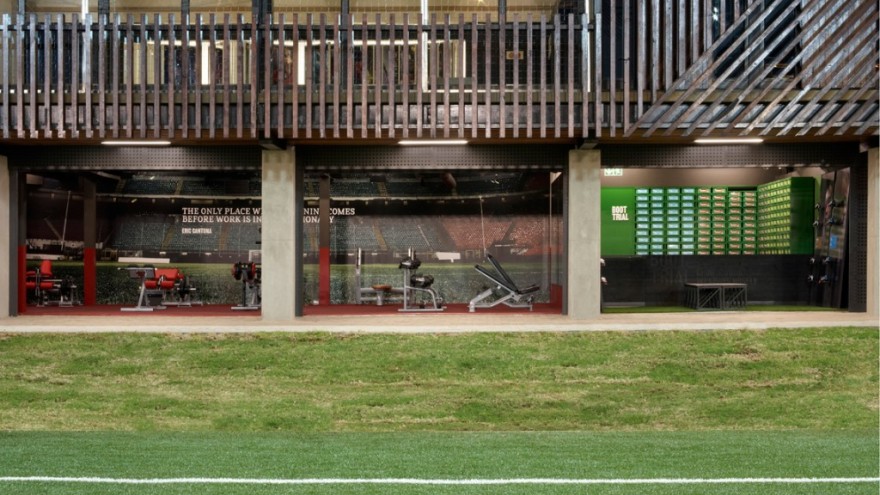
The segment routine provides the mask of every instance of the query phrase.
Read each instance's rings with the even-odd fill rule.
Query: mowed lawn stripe
[[[622,431],[829,429],[877,429],[878,417],[878,328],[831,328],[755,331],[412,335],[260,334],[180,335],[173,334],[0,335],[0,430],[98,431],[275,431],[316,432],[339,431]]]
[[[707,479],[575,479],[541,478],[481,479],[429,479],[407,478],[320,478],[286,479],[220,478],[161,478],[139,479],[83,477],[78,478],[66,477],[30,476],[32,477],[0,477],[0,482],[72,483],[137,485],[167,485],[180,484],[198,485],[209,484],[242,485],[411,485],[462,486],[507,485],[708,485],[727,484],[731,485],[744,484],[855,484],[880,482],[880,478],[733,478]]]
[[[127,478],[404,478],[441,479],[563,478],[567,479],[726,478],[854,478],[878,476],[877,431],[804,432],[700,431],[696,432],[448,432],[357,433],[292,434],[284,433],[24,432],[0,432],[0,464],[3,476],[49,476]]]

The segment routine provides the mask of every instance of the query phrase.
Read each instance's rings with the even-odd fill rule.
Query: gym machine
[[[25,287],[27,292],[31,293],[37,306],[55,305],[61,307],[71,307],[75,305],[81,305],[78,295],[77,287],[72,277],[68,276],[61,278],[53,276],[51,260],[42,260],[40,266],[26,272]]]
[[[203,305],[203,303],[198,297],[198,290],[192,284],[188,277],[178,268],[157,268],[155,272],[156,279],[146,281],[146,287],[148,290],[153,289],[158,289],[162,291],[162,306],[191,307],[194,305]]]
[[[361,279],[364,254],[362,248],[357,249],[355,272],[355,300],[357,304],[362,304],[368,302],[375,302],[377,306],[383,306],[385,302],[389,297],[403,295],[403,288],[395,288],[390,285],[384,284],[375,284],[369,287],[362,286],[362,279]]]
[[[240,311],[259,310],[261,306],[261,270],[256,263],[250,262],[240,262],[233,264],[232,274],[235,279],[242,282],[242,300],[241,304],[231,307],[232,310]]]
[[[156,280],[156,269],[151,266],[139,267],[131,266],[124,269],[128,272],[130,278],[139,281],[140,288],[137,305],[133,307],[122,307],[120,311],[127,312],[150,312],[156,310],[163,310],[167,307],[161,304],[162,294],[162,290],[157,288],[151,289],[147,289],[147,281]],[[150,303],[155,301],[155,305]]]
[[[442,305],[442,299],[432,287],[434,280],[434,276],[419,274],[415,272],[420,266],[421,262],[416,256],[414,250],[410,248],[407,255],[400,263],[398,268],[403,270],[403,308],[399,309],[400,312],[437,312],[446,310]],[[430,296],[431,305],[429,308],[426,301],[416,302],[416,296],[419,294],[426,294]]]

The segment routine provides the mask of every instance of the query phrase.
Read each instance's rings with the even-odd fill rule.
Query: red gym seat
[[[178,279],[183,279],[182,275],[177,268],[155,268],[155,278],[145,280],[144,283],[146,289],[153,290],[170,290],[174,288],[178,281]]]
[[[47,294],[58,289],[56,280],[53,280],[52,268],[52,264],[51,260],[42,260],[39,267],[35,270],[30,270],[25,273],[25,290],[32,294],[38,305],[41,306],[45,304],[47,299]]]

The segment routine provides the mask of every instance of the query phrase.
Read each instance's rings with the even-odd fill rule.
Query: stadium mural
[[[466,303],[492,283],[473,267],[492,255],[518,283],[541,286],[533,296],[534,302],[550,302],[552,287],[558,287],[562,223],[561,180],[553,184],[549,172],[502,172],[411,173],[400,172],[380,176],[350,173],[330,177],[329,250],[331,255],[330,304],[353,304],[359,302],[359,288],[376,285],[401,286],[403,274],[398,263],[411,252],[423,263],[419,273],[431,272],[438,292],[446,303]],[[134,304],[140,287],[125,269],[143,260],[158,267],[173,266],[186,276],[204,304],[234,304],[241,301],[241,285],[229,269],[236,263],[260,263],[261,210],[260,179],[258,172],[223,173],[145,172],[127,173],[117,171],[95,175],[96,201],[97,304]],[[27,212],[27,251],[29,271],[49,259],[53,277],[66,279],[73,288],[83,287],[84,195],[80,180],[72,174],[46,172],[29,177]],[[306,301],[317,303],[320,228],[318,177],[306,175],[302,246]]]
[[[97,304],[133,304],[138,298],[139,286],[124,269],[139,260],[150,260],[156,267],[175,266],[197,291],[202,302],[209,303],[227,303],[236,301],[240,292],[239,285],[230,274],[230,265],[240,261],[259,261],[260,223],[260,182],[257,173],[222,174],[224,175],[150,172],[129,173],[115,171],[97,174],[92,179],[96,187],[95,247],[97,259]],[[84,238],[83,189],[80,179],[61,173],[44,173],[28,177],[27,228],[28,269],[34,269],[46,260],[51,261],[53,277],[69,279],[74,287],[82,287]]]
[[[323,176],[330,182],[329,247],[333,267],[330,276],[330,304],[356,304],[364,292],[375,286],[397,289],[404,285],[405,272],[399,263],[413,252],[421,263],[419,273],[430,274],[435,280],[433,287],[446,303],[466,303],[493,282],[474,268],[491,254],[518,283],[542,287],[532,296],[535,302],[551,302],[552,287],[557,286],[562,223],[561,181],[550,181],[554,176],[547,172],[397,172],[378,175],[352,172]],[[314,174],[305,176],[306,193],[303,224],[303,247],[306,301],[313,304],[320,303],[319,259],[320,255],[319,186],[322,175]],[[394,301],[395,289],[387,295]]]

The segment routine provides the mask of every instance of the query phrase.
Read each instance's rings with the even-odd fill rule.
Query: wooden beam
[[[519,69],[519,61],[521,55],[519,33],[520,29],[518,13],[514,13],[513,18],[512,47],[513,45],[512,78],[512,94],[513,98],[512,107],[512,134],[513,138],[518,138],[521,125],[521,121],[519,113],[520,86]]]
[[[353,110],[355,105],[353,92],[354,82],[354,42],[353,28],[354,20],[351,14],[346,13],[344,16],[346,24],[345,38],[346,60],[346,137],[352,138],[354,134]],[[403,131],[406,132],[406,126]],[[406,27],[404,31],[406,34]]]
[[[361,70],[360,74],[361,94],[361,137],[366,138],[369,125],[368,122],[368,80],[367,76],[368,72],[368,45],[369,35],[367,21],[367,15],[363,14],[362,18],[361,37]],[[421,120],[419,120],[419,127],[420,129]],[[421,103],[421,98],[418,102]]]
[[[506,116],[506,82],[505,78],[506,64],[506,17],[503,13],[498,20],[498,101],[498,106],[499,112],[498,125],[499,129],[498,133],[498,137],[505,138]]]
[[[180,91],[181,113],[180,125],[181,135],[184,138],[188,138],[190,124],[189,119],[189,91],[190,93],[189,81],[190,77],[193,72],[190,62],[189,52],[190,48],[190,21],[188,12],[181,15],[181,54],[180,71],[181,87]]]
[[[291,137],[295,138],[299,138],[299,104],[300,100],[299,93],[299,56],[298,51],[300,36],[299,21],[298,14],[294,12],[292,20],[292,44],[293,48],[291,68],[292,89],[291,100],[292,119],[291,126]]]
[[[277,28],[277,47],[275,67],[275,77],[273,82],[276,89],[276,103],[275,107],[276,123],[276,134],[278,139],[284,139],[286,134],[285,129],[285,104],[287,87],[290,82],[287,76],[290,70],[285,54],[286,32],[286,18],[285,13],[280,13]]]
[[[263,135],[264,139],[270,139],[272,136],[272,99],[273,89],[277,96],[279,84],[278,86],[277,81],[273,82],[272,71],[273,66],[272,61],[272,52],[273,40],[272,36],[273,26],[271,13],[263,16],[263,28],[262,26],[263,38],[261,41],[263,45],[263,80],[259,89],[263,92]],[[256,122],[251,125],[256,128]]]
[[[65,124],[65,105],[64,96],[66,92],[64,82],[64,63],[65,53],[64,49],[66,45],[64,41],[65,38],[64,19],[63,15],[59,14],[56,17],[56,82],[56,108],[55,113],[57,116],[55,120],[56,124],[56,133],[57,137],[62,138],[66,137]],[[75,70],[71,66],[71,71]]]
[[[176,105],[177,85],[177,72],[175,64],[176,58],[176,43],[175,22],[173,14],[169,14],[169,23],[167,28],[168,44],[165,68],[166,66],[167,103],[166,107],[168,116],[167,125],[167,132],[169,139],[175,135],[176,127],[175,109]]]
[[[401,94],[402,100],[401,104],[402,112],[401,132],[404,139],[409,138],[410,116],[410,88],[411,82],[409,74],[410,68],[410,62],[409,58],[410,52],[410,26],[408,13],[404,13],[402,21],[402,40],[403,51],[401,59],[401,84],[402,90]]]
[[[783,69],[775,78],[770,78],[770,74],[775,68],[774,64],[764,64],[764,69],[754,77],[751,71],[744,71],[737,75],[735,80],[727,84],[727,86],[703,114],[703,118],[696,119],[683,135],[690,135],[701,124],[706,122],[706,117],[714,115],[717,108],[724,102],[728,100],[728,96],[736,89],[737,97],[726,106],[730,109],[727,114],[733,111],[750,94],[754,102],[761,101],[772,88],[777,88],[785,83],[785,78],[792,73],[804,54],[803,50],[799,50],[788,66]],[[820,24],[814,25],[816,29],[801,30],[794,36],[790,38],[787,44],[777,52],[786,53],[813,42],[827,24],[833,21],[847,2],[840,2],[832,13],[825,12],[834,3],[823,3],[820,10]],[[717,115],[712,118],[704,132],[704,136],[713,131],[722,121],[727,120],[724,115]],[[783,35],[772,40],[766,51],[772,51],[783,39]],[[760,91],[755,97],[757,82],[764,83]],[[750,85],[746,85],[748,80],[755,81]]]
[[[533,131],[533,61],[534,57],[533,48],[533,24],[530,11],[526,19],[526,49],[525,53],[526,61],[526,138],[532,137]]]
[[[217,41],[216,18],[215,13],[210,13],[209,18],[209,94],[208,106],[209,104],[208,135],[209,139],[214,139],[216,130],[216,112],[217,104],[216,100],[217,86],[216,82],[218,78],[217,55]],[[223,66],[219,69],[223,70]]]
[[[49,14],[45,14],[43,29],[43,41],[42,46],[43,50],[42,63],[42,80],[43,84],[42,93],[43,99],[42,112],[44,116],[42,128],[44,138],[52,139],[53,135],[51,127],[51,97],[52,89],[51,85],[52,81],[52,65],[51,48],[52,44],[51,35],[51,18]],[[36,52],[38,45],[32,45],[32,50]],[[35,127],[39,124],[39,113]]]
[[[547,38],[546,25],[546,18],[542,13],[540,23],[540,81],[539,96],[540,106],[539,110],[540,114],[539,123],[540,127],[539,132],[539,137],[546,138],[547,112],[547,103],[546,99],[547,87],[547,74],[546,55],[547,51],[546,42]]]
[[[490,15],[486,14],[484,24],[484,41],[483,45],[484,57],[483,56],[485,78],[483,87],[484,91],[484,105],[485,109],[484,132],[484,137],[491,137],[492,133],[492,100],[491,95],[492,91],[491,62],[492,30],[492,24]]]
[[[195,86],[194,91],[194,133],[196,138],[202,138],[202,120],[203,94],[202,76],[203,68],[202,64],[203,50],[203,19],[202,14],[196,14],[195,19],[195,61],[193,69]],[[213,59],[213,50],[209,54]]]
[[[313,77],[313,56],[314,50],[312,20],[312,13],[306,15],[306,41],[304,55],[306,57],[305,64],[305,137],[312,138],[312,129],[313,125],[312,121]]]
[[[98,109],[98,138],[105,139],[105,123],[106,117],[105,96],[106,90],[105,86],[106,64],[106,49],[107,43],[104,42],[105,38],[105,25],[106,15],[98,15],[98,58]]]
[[[397,86],[396,73],[396,26],[394,13],[389,15],[389,43],[387,67],[387,88],[389,113],[388,122],[388,135],[391,139],[395,137],[395,130],[397,119],[395,96]]]
[[[319,138],[325,138],[327,125],[326,120],[327,99],[326,90],[329,82],[327,73],[328,65],[327,43],[326,34],[327,30],[326,19],[326,15],[322,12],[319,16],[319,41],[318,60],[319,64],[318,71],[318,85],[319,83],[318,94],[319,99],[318,106],[318,116]]]
[[[2,84],[2,115],[0,115],[0,130],[4,139],[8,139],[10,135],[12,113],[9,105],[10,81],[9,77],[10,57],[9,37],[10,17],[9,13],[3,13],[0,17],[0,65],[0,84]]]
[[[233,48],[229,22],[230,13],[224,13],[224,21],[222,29],[222,74],[221,79],[222,83],[223,105],[223,112],[221,112],[222,130],[222,138],[229,138],[229,126],[231,118],[230,111],[230,96],[233,89],[231,86],[231,64]]]
[[[568,120],[567,124],[568,132],[568,137],[574,137],[575,117],[574,101],[575,85],[575,78],[576,66],[574,58],[574,54],[576,50],[575,39],[574,35],[575,31],[574,14],[568,13],[568,36],[566,50],[568,55],[567,66],[567,84],[568,88],[567,95],[567,114]]]
[[[464,85],[466,66],[464,23],[464,13],[459,13],[458,38],[458,60],[459,64],[458,75],[458,138],[464,138],[465,118],[465,108]]]
[[[837,30],[842,36],[830,38],[831,42],[823,45],[823,49],[816,60],[817,66],[825,67],[820,74],[828,74],[842,66],[835,62],[839,57],[842,47],[855,48],[849,53],[856,53],[871,42],[876,41],[876,31],[868,28],[869,24],[864,22],[871,16],[861,16],[854,27],[845,23],[841,24],[847,28]],[[809,84],[799,90],[792,98],[790,93],[803,79],[804,75],[802,71],[789,81],[780,97],[774,99],[760,115],[753,119],[742,133],[749,133],[762,123],[769,114],[768,109],[775,111],[775,117],[763,127],[762,133],[766,134],[803,104],[802,99],[812,89]],[[776,111],[776,107],[786,94],[789,98],[788,102],[781,110]],[[809,62],[814,61],[811,56]]]

